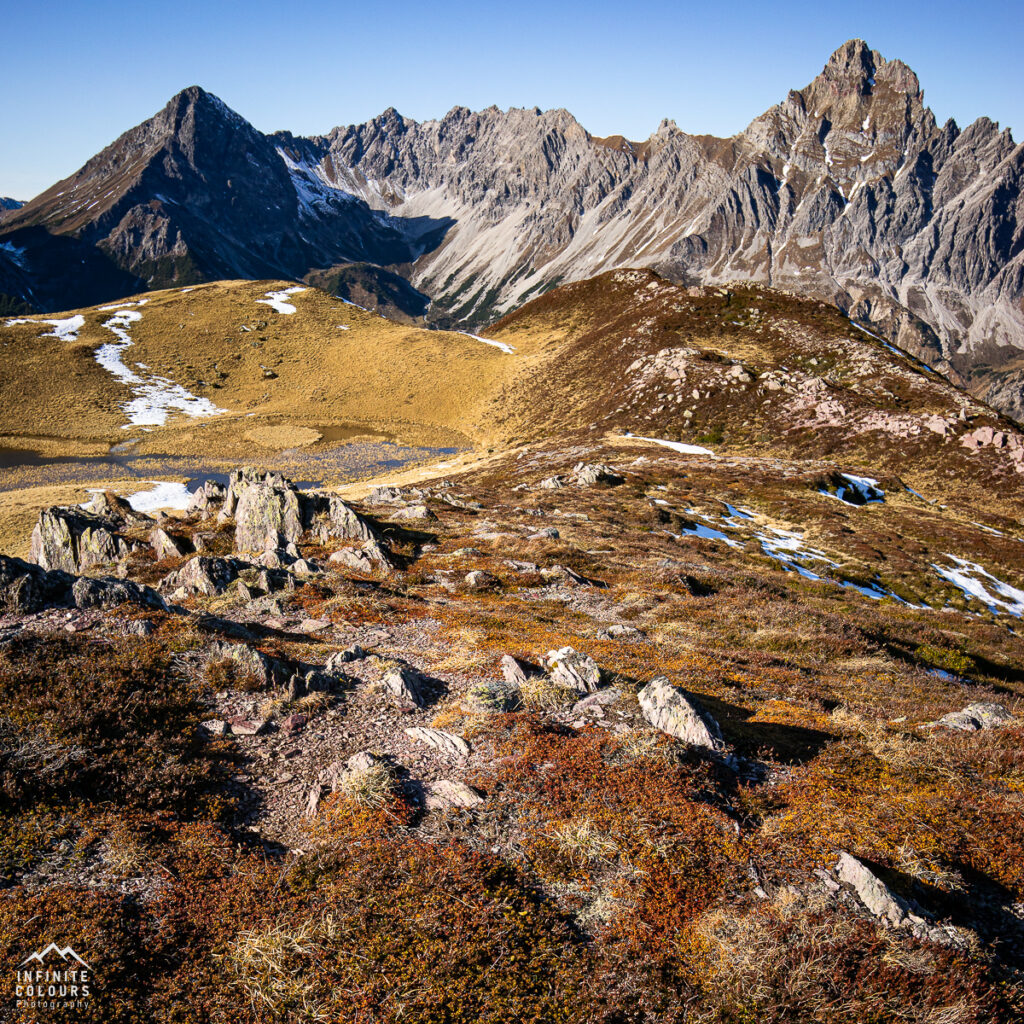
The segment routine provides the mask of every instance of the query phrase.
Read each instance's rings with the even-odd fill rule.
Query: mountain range
[[[558,285],[622,267],[647,267],[683,285],[755,282],[832,303],[872,333],[892,342],[1011,416],[1024,419],[1024,148],[985,117],[962,129],[952,121],[938,126],[912,69],[852,39],[831,55],[821,74],[728,139],[688,134],[667,120],[644,142],[592,136],[565,110],[455,108],[440,120],[415,122],[390,109],[371,121],[312,138],[263,133],[198,86],[184,90],[153,118],[127,132],[75,173],[0,220],[0,299],[46,311],[87,305],[143,290],[229,278],[303,278],[340,296],[410,322],[475,330]]]

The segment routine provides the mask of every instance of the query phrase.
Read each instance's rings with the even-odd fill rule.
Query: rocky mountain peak
[[[852,85],[860,86],[871,81],[875,76],[877,68],[886,62],[877,51],[872,50],[864,40],[853,39],[846,42],[831,55],[824,68],[821,77],[827,81],[836,83],[841,87]]]

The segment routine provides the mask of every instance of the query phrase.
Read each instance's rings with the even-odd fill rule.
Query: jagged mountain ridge
[[[265,136],[200,89],[185,90],[154,119],[128,133],[78,172],[6,219],[0,237],[26,247],[24,261],[34,264],[31,230],[92,245],[109,275],[133,274],[137,288],[225,276],[300,276],[350,262],[386,265],[432,299],[429,321],[473,327],[486,323],[554,285],[622,266],[648,266],[682,283],[720,283],[751,280],[826,299],[1013,415],[1024,416],[1018,350],[1024,346],[1024,202],[1021,197],[1024,148],[984,117],[963,131],[952,121],[938,127],[912,70],[853,39],[834,53],[820,76],[728,139],[688,135],[668,120],[644,143],[593,137],[566,111],[453,109],[442,120],[416,123],[391,110],[363,125],[336,129],[324,137]],[[0,259],[0,289],[45,304],[45,287],[30,295]]]
[[[18,294],[42,308],[108,298],[169,283],[180,284],[231,278],[297,277],[316,267],[357,260],[386,265],[410,258],[410,227],[374,210],[354,196],[336,193],[313,207],[310,195],[294,184],[298,176],[279,155],[274,143],[214,96],[195,86],[177,95],[158,115],[121,136],[71,177],[53,186],[4,222],[4,240],[20,252],[21,270],[61,258],[65,247],[86,265],[69,280],[37,272]],[[0,263],[0,292],[12,291]]]

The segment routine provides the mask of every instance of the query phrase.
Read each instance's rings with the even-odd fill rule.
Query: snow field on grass
[[[765,555],[779,562],[785,570],[794,572],[806,579],[823,582],[855,591],[874,600],[889,597],[906,604],[903,598],[875,583],[861,584],[822,575],[808,567],[807,563],[817,563],[816,568],[835,568],[840,565],[823,552],[807,545],[803,535],[796,531],[767,526],[760,530],[747,525],[753,521],[753,514],[723,502],[729,515],[725,517],[715,517],[691,508],[685,510],[686,514],[702,519],[710,526],[699,523],[682,529],[681,535],[668,534],[672,536],[689,536],[720,541],[734,548],[742,548],[744,542],[751,539],[757,541]],[[746,534],[736,539],[736,530]],[[724,530],[734,531],[734,536],[727,535]]]
[[[303,286],[293,286],[286,289],[268,292],[265,298],[255,300],[259,303],[269,305],[279,314],[288,315],[296,313],[297,309],[295,305],[286,301],[289,296],[303,292],[309,289]]]
[[[127,329],[142,318],[142,313],[132,309],[121,309],[102,325],[114,334],[118,341],[105,343],[95,353],[96,362],[129,388],[134,396],[121,406],[129,421],[122,429],[144,425],[157,426],[165,424],[170,411],[175,410],[194,418],[216,415],[224,411],[215,406],[209,399],[198,397],[167,378],[157,375],[143,377],[129,369],[122,359],[123,353],[134,343]]]
[[[978,564],[952,555],[945,555],[955,564],[951,567],[944,567],[932,562],[932,568],[944,579],[961,589],[967,598],[979,600],[994,613],[1005,612],[1020,619],[1024,613],[1024,592],[1001,581]]]
[[[499,349],[507,354],[513,354],[515,349],[506,343],[490,339],[467,332],[458,331],[454,332],[481,342]]]
[[[22,324],[43,324],[53,326],[53,330],[40,335],[40,337],[54,337],[64,341],[70,342],[78,340],[78,333],[84,326],[84,316],[77,314],[68,318],[62,319],[46,319],[24,318],[6,320],[6,325],[11,326]]]

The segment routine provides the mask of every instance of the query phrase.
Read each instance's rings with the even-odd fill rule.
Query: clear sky
[[[385,3],[332,3],[314,0],[224,2],[189,0],[0,1],[0,194],[26,200],[73,171],[125,130],[152,115],[183,87],[199,83],[264,131],[286,128],[298,134],[320,134],[337,125],[363,122],[390,106],[418,120],[441,116],[454,105],[566,107],[591,133],[644,139],[668,116],[686,131],[730,135],[819,72],[830,53],[849,37],[862,37],[887,58],[899,57],[916,70],[939,122],[953,116],[962,127],[984,114],[1024,135],[1024,12],[1021,1],[857,0],[841,3],[638,0],[522,0],[518,3],[389,0]]]

